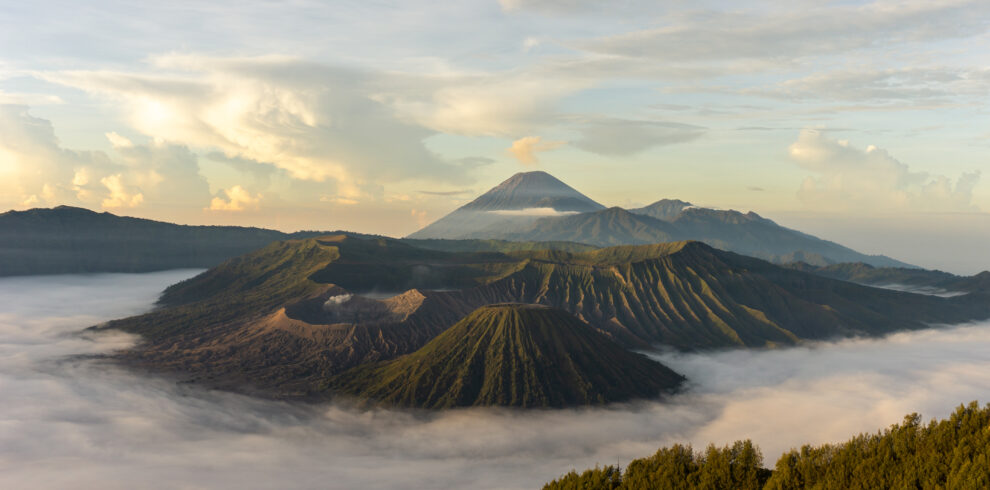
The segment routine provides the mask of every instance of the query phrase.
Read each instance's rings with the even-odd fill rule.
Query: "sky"
[[[755,211],[780,223],[870,253],[883,253],[915,264],[967,274],[990,268],[990,183],[987,154],[990,143],[990,3],[979,0],[911,1],[671,1],[499,0],[451,2],[381,1],[87,2],[41,0],[0,4],[0,210],[65,204],[180,223],[256,225],[281,229],[338,229],[403,236],[436,219],[519,171],[545,170],[603,204],[630,207],[675,197],[703,206]]]
[[[976,400],[985,403],[990,387],[990,323],[972,324],[898,333],[885,338],[843,340],[784,349],[648,354],[689,377],[685,391],[664,400],[564,410],[458,409],[431,413],[382,409],[358,410],[335,404],[297,404],[209,390],[105,362],[99,355],[134,345],[135,337],[118,332],[80,333],[80,328],[150,309],[162,288],[201,271],[188,270],[138,274],[102,274],[0,278],[0,295],[6,302],[0,316],[0,488],[148,489],[199,488],[406,488],[411,489],[534,488],[569,471],[649,456],[662,446],[689,442],[695,449],[751,438],[762,450],[766,467],[772,467],[781,453],[804,444],[842,442],[861,432],[873,433],[917,412],[924,421],[947,417],[955,407]]]

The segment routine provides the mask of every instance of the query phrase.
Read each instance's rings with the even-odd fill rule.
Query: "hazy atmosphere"
[[[976,0],[929,2],[710,1],[698,2],[491,0],[438,4],[431,2],[86,2],[41,1],[0,6],[0,149],[0,208],[17,209],[64,204],[183,223],[256,225],[282,229],[342,229],[399,236],[411,233],[520,170],[545,169],[608,206],[636,207],[667,197],[710,207],[752,210],[781,223],[872,254],[883,253],[916,265],[970,274],[990,267],[984,248],[990,241],[988,162],[988,3]],[[914,239],[923,232],[938,239]]]
[[[635,490],[646,488],[773,490],[808,488],[990,488],[990,3],[985,0],[619,0],[201,1],[37,0],[0,6],[0,489],[452,489]]]
[[[144,376],[87,356],[126,346],[134,339],[121,334],[79,335],[79,328],[147,309],[164,286],[193,275],[196,271],[10,278],[0,280],[0,295],[6,303],[0,318],[0,397],[0,486],[7,488],[220,488],[461,488],[472,485],[488,488],[533,488],[573,468],[628,461],[652,453],[660,445],[681,442],[722,444],[749,437],[761,446],[768,462],[795,445],[844,440],[856,432],[878,430],[912,412],[942,418],[960,403],[987,396],[990,385],[990,325],[984,324],[897,334],[883,339],[853,340],[774,351],[733,351],[704,355],[662,354],[658,358],[695,380],[685,392],[663,403],[645,402],[601,408],[533,412],[496,409],[461,409],[437,413],[379,410],[361,411],[330,405],[304,405],[275,402],[177,384],[166,378]]]

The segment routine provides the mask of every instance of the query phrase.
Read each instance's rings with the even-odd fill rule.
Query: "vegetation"
[[[990,405],[981,408],[975,401],[968,405],[958,407],[948,419],[922,424],[918,414],[907,415],[902,423],[873,434],[861,434],[844,443],[802,447],[783,454],[772,471],[762,468],[761,452],[748,440],[721,448],[711,446],[703,453],[694,453],[690,447],[677,445],[661,449],[653,456],[632,461],[623,471],[615,466],[570,473],[545,485],[544,489],[562,490],[577,489],[765,489],[780,490],[803,489],[852,489],[903,488],[935,489],[990,488]]]
[[[624,349],[579,320],[560,310],[538,305],[502,304],[486,306],[478,309],[415,352],[388,362],[361,366],[344,372],[329,383],[333,390],[388,405],[428,408],[489,405],[528,407],[556,407],[596,404],[639,398],[653,398],[678,386],[684,380],[681,376],[642,355]]]

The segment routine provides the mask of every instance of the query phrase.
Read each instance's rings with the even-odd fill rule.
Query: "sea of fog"
[[[899,334],[880,340],[854,340],[774,351],[732,351],[703,354],[660,353],[654,356],[692,379],[690,390],[663,403],[650,402],[594,409],[547,411],[472,409],[430,414],[381,410],[358,412],[331,405],[311,406],[268,401],[212,391],[133,373],[89,356],[128,346],[135,338],[120,334],[78,334],[83,327],[149,309],[163,287],[192,275],[197,271],[173,271],[147,274],[114,274],[9,278],[0,280],[0,488],[426,488],[535,488],[570,469],[628,461],[675,442],[691,442],[697,447],[751,437],[762,448],[769,465],[791,446],[841,440],[900,421],[905,413],[920,412],[925,418],[946,416],[958,403],[990,399],[990,323]]]

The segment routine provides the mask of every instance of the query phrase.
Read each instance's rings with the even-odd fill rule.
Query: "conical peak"
[[[532,208],[551,208],[557,211],[572,211],[583,212],[599,210],[604,207],[548,173],[541,171],[534,171],[515,174],[462,208],[466,209],[487,211],[527,209]]]

